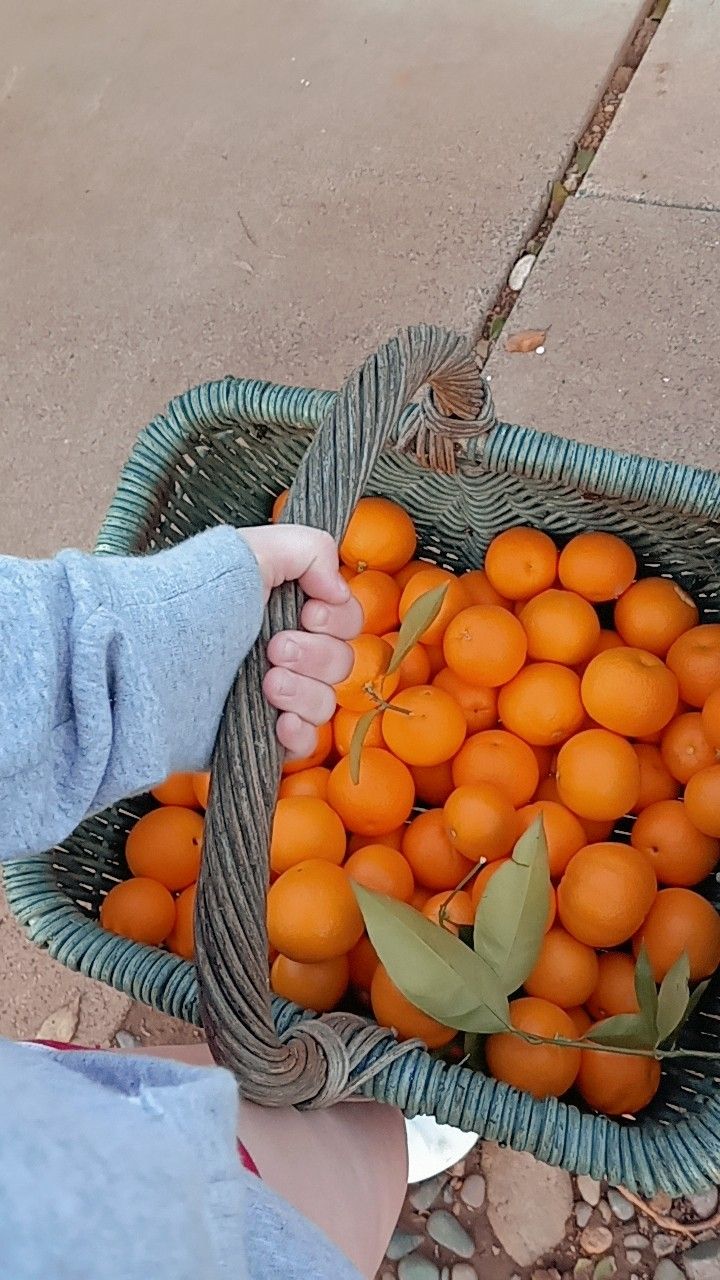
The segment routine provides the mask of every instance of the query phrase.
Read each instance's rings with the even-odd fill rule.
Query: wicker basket
[[[718,531],[720,476],[591,447],[492,421],[489,397],[466,341],[442,330],[422,327],[405,331],[371,358],[338,395],[229,378],[206,384],[178,398],[142,432],[126,467],[96,547],[100,554],[129,554],[166,547],[218,521],[246,525],[265,522],[278,491],[295,480],[284,518],[324,526],[338,538],[362,492],[387,494],[405,505],[416,521],[423,556],[459,570],[478,565],[492,536],[517,522],[545,529],[560,541],[578,530],[595,527],[616,531],[633,545],[643,572],[673,574],[700,602],[705,621],[719,616]],[[398,1045],[389,1033],[349,1013],[313,1017],[268,994],[264,913],[269,829],[280,766],[271,713],[260,693],[268,634],[295,623],[299,601],[288,587],[272,598],[262,636],[237,679],[227,705],[216,747],[197,915],[197,967],[161,950],[111,936],[96,923],[103,895],[128,874],[123,853],[125,833],[151,802],[141,797],[86,821],[63,845],[41,857],[5,864],[7,899],[31,938],[63,963],[166,1013],[204,1026],[216,1060],[235,1070],[245,1095],[268,1105],[324,1106],[357,1092],[530,1152],[547,1162],[649,1194],[659,1189],[680,1195],[720,1180],[720,1096],[711,1059],[689,1059],[666,1064],[658,1098],[637,1123],[610,1121],[553,1098],[541,1102],[468,1069],[436,1060],[416,1044]],[[684,1034],[685,1047],[720,1050],[720,1001],[715,981]],[[717,904],[720,894],[715,880],[704,889]],[[428,381],[432,388],[418,404],[414,394]]]

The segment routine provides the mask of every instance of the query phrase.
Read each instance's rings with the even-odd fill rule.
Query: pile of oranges
[[[512,527],[490,542],[483,567],[458,574],[415,558],[418,538],[408,513],[386,498],[364,498],[359,502],[340,548],[342,570],[364,611],[364,632],[353,642],[354,668],[336,690],[338,707],[331,723],[322,727],[313,757],[285,766],[272,831],[267,915],[272,991],[322,1013],[351,998],[369,1004],[378,1023],[439,1050],[454,1039],[456,1032],[419,1011],[396,988],[366,937],[352,882],[410,904],[439,926],[456,931],[472,923],[483,891],[524,831],[541,815],[548,846],[552,887],[545,939],[537,964],[510,1007],[513,1026],[535,1036],[576,1038],[607,1016],[637,1011],[633,960],[644,943],[656,983],[686,951],[693,983],[713,974],[720,963],[720,916],[696,888],[720,862],[720,624],[701,625],[697,605],[672,579],[638,577],[633,549],[612,533],[583,531],[561,549],[536,528]],[[634,1113],[649,1103],[659,1084],[660,1066],[654,1059],[538,1044],[502,1032],[485,1041],[486,1067],[497,1078],[542,1097],[576,1087],[591,1107],[612,1114]],[[388,673],[400,626],[414,603],[437,587],[445,588],[440,610],[392,673]],[[150,822],[161,810],[142,818],[128,840],[128,862],[134,874],[159,880],[170,893],[182,886],[157,872],[165,856],[151,843]],[[360,753],[351,749],[360,721],[365,735]],[[177,922],[163,937],[176,950]]]

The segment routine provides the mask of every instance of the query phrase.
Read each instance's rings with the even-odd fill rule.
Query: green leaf
[[[426,592],[413,603],[402,622],[392,658],[387,669],[387,674],[392,674],[438,616],[448,590],[448,585],[442,584]]]
[[[506,317],[499,315],[495,315],[490,323],[489,334],[489,339],[492,343],[497,340],[501,334],[506,323]]]
[[[545,931],[549,904],[550,880],[547,845],[542,819],[540,816],[517,842],[511,860],[491,877],[478,905],[475,919],[474,936],[475,951],[497,976],[506,996],[520,987],[537,963]]]
[[[509,1017],[507,1000],[495,976],[481,959],[452,933],[439,927],[408,905],[352,884],[372,943],[393,982],[410,1001],[428,1015],[449,1026],[485,1034],[507,1029]]]
[[[583,1038],[597,1044],[628,1048],[655,1049],[655,1038],[642,1015],[633,1013],[616,1015],[602,1021],[587,1031]]]
[[[552,218],[556,218],[560,212],[569,194],[569,193],[561,181],[556,181],[552,184],[551,193],[551,197],[549,207],[549,213]]]
[[[686,1009],[680,1022],[676,1028],[672,1038],[674,1044],[695,1010],[710,984],[710,978],[698,984],[692,993],[688,1002]]]
[[[657,1021],[657,1045],[668,1039],[681,1023],[690,1001],[689,981],[690,965],[687,953],[683,952],[663,979],[658,996]]]
[[[658,994],[646,947],[643,942],[636,961],[634,978],[635,988],[640,1013],[646,1021],[649,1030],[653,1035],[657,1036],[658,998]]]
[[[595,156],[595,151],[592,149],[579,149],[576,154],[573,163],[576,170],[579,174],[584,176],[587,172]]]
[[[357,786],[360,775],[361,753],[367,734],[376,717],[380,712],[380,707],[369,711],[361,716],[356,725],[351,741],[349,753],[349,765],[351,781]]]

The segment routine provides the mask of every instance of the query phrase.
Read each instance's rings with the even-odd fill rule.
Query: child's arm
[[[157,555],[136,558],[96,557],[69,551],[51,561],[37,562],[0,558],[0,859],[44,849],[64,838],[84,817],[129,794],[143,790],[176,770],[206,769],[226,696],[237,670],[259,631],[263,605],[272,586],[297,577],[310,597],[303,611],[303,625],[317,633],[274,636],[269,658],[280,667],[267,675],[265,693],[281,711],[277,733],[286,747],[300,755],[313,748],[314,726],[330,716],[335,702],[329,685],[347,675],[350,651],[336,637],[354,636],[361,619],[337,568],[337,556],[331,540],[319,531],[280,526],[242,531],[218,527]]]

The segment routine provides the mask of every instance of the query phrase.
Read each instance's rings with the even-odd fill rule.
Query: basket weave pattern
[[[372,358],[339,395],[229,378],[204,385],[178,398],[140,434],[95,548],[101,554],[135,554],[169,546],[215,523],[250,525],[266,522],[274,496],[297,477],[285,517],[325,526],[340,536],[359,493],[384,494],[405,505],[416,523],[422,556],[457,570],[478,566],[493,535],[517,523],[534,525],[562,541],[579,530],[602,527],[630,541],[643,573],[669,573],[698,600],[705,622],[720,618],[720,476],[593,448],[505,424],[488,428],[488,409],[465,342],[438,329],[409,330]],[[10,861],[4,872],[9,904],[32,938],[62,963],[169,1014],[204,1026],[216,1058],[236,1071],[245,1094],[269,1104],[325,1105],[356,1091],[531,1152],[542,1160],[649,1193],[661,1188],[677,1195],[720,1179],[720,1093],[715,1064],[701,1059],[665,1064],[659,1097],[638,1123],[614,1122],[553,1098],[540,1102],[470,1070],[437,1061],[416,1044],[398,1046],[389,1034],[358,1018],[338,1013],[318,1019],[268,995],[264,913],[269,825],[279,765],[271,714],[259,697],[264,658],[261,638],[229,698],[217,746],[198,904],[198,968],[172,955],[107,934],[96,921],[104,894],[128,873],[122,849],[127,831],[152,802],[135,798],[85,822],[63,845],[40,858]],[[683,1036],[686,1047],[720,1050],[720,989],[714,981]],[[295,619],[299,600],[286,589],[272,600],[263,636]],[[409,402],[430,374],[436,395],[423,409]],[[705,891],[720,906],[720,890],[715,880]]]

